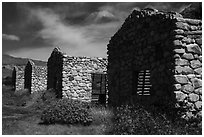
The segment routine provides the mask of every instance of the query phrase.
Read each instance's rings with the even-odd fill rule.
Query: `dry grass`
[[[45,106],[50,104],[48,103],[52,101],[53,100],[55,100],[53,96],[54,96],[52,92],[50,91],[46,93],[43,91],[36,93],[31,96],[22,90],[23,91],[18,94],[14,94],[14,91],[7,87],[3,87],[3,107],[2,130],[2,134],[5,135],[100,135],[107,134],[107,129],[110,129],[109,126],[111,123],[112,112],[109,110],[101,106],[102,107],[92,107],[91,110],[92,115],[93,113],[94,119],[93,123],[89,126],[77,125],[63,125],[57,124],[47,125],[39,124],[43,121],[40,120],[40,116],[42,111]],[[13,102],[11,103],[8,102]],[[23,106],[21,105],[24,104]]]
[[[38,116],[34,116],[27,118],[23,119],[11,120],[6,119],[8,120],[3,119],[3,128],[2,130],[4,135],[90,135],[94,134],[96,135],[100,134],[104,134],[103,129],[104,128],[103,125],[97,125],[99,126],[93,125],[89,126],[75,125],[69,125],[71,126],[65,125],[56,124],[50,125],[45,125],[39,124],[40,122],[40,120]]]
[[[115,110],[101,106],[96,105],[91,107],[91,113],[93,117],[93,121],[91,125],[87,126],[79,125],[62,125],[58,124],[46,125],[41,124],[40,116],[42,111],[46,105],[55,100],[54,95],[52,91],[45,91],[39,92],[30,96],[23,92],[25,94],[14,95],[14,91],[7,87],[3,87],[2,110],[2,134],[5,135],[94,135],[117,134],[164,134],[162,135],[171,134],[202,134],[202,128],[192,127],[186,127],[184,126],[171,121],[166,117],[162,114],[159,114],[157,110],[152,109],[151,111],[141,107],[134,109],[128,107],[122,108]],[[25,103],[24,106],[17,104],[22,104]],[[175,122],[179,124],[179,121]]]

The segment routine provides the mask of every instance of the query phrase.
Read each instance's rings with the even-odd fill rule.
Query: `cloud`
[[[9,34],[2,34],[2,38],[5,40],[18,41],[20,41],[20,38],[18,36]]]
[[[119,21],[117,17],[110,12],[106,10],[102,10],[100,11],[91,13],[86,19],[86,22],[93,23],[106,23],[114,21]]]
[[[37,20],[41,23],[42,27],[42,29],[38,31],[37,36],[43,39],[53,47],[59,46],[62,50],[71,55],[84,56],[97,56],[106,57],[106,46],[108,43],[108,38],[113,34],[114,34],[116,27],[118,23],[109,23],[105,25],[103,24],[93,25],[90,24],[85,26],[71,25],[63,20],[62,19],[59,14],[56,13],[52,10],[48,8],[37,8],[29,10],[32,17],[32,19]]]
[[[10,3],[5,7],[4,3],[3,20],[3,39],[8,39],[7,36],[9,34],[14,34],[13,40],[20,41],[13,45],[13,41],[9,40],[3,40],[2,43],[3,47],[2,48],[4,52],[12,53],[13,55],[20,56],[27,56],[33,58],[38,58],[47,59],[51,52],[54,47],[59,46],[63,51],[69,55],[78,56],[93,56],[106,57],[107,53],[107,45],[110,38],[114,35],[125,20],[125,19],[131,12],[134,7],[142,9],[148,6],[156,8],[159,10],[171,10],[178,11],[184,6],[189,3],[175,3],[171,2],[171,3],[166,2],[160,3],[155,2],[151,3],[135,2],[134,3],[130,2],[106,2],[108,3],[100,2],[86,2],[84,3],[78,2],[42,3],[38,3],[32,2],[30,3],[15,3],[10,8]]]

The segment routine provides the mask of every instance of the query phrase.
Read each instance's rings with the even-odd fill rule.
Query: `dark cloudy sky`
[[[15,56],[32,58],[34,59],[47,60],[51,53],[54,47],[60,47],[63,51],[69,55],[80,56],[89,56],[106,57],[106,47],[110,38],[118,29],[134,8],[138,8],[141,9],[147,7],[153,7],[159,10],[175,11],[179,12],[190,3],[141,3],[143,2],[129,3],[122,2],[118,3],[79,3],[81,2],[73,3],[20,3],[2,2],[2,52],[8,54]]]

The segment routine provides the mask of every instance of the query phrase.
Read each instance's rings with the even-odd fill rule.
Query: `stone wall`
[[[99,58],[79,57],[66,57],[66,55],[63,59],[63,70],[62,75],[63,79],[62,84],[62,91],[63,97],[71,98],[74,99],[78,99],[86,101],[91,101],[92,93],[92,73],[100,73],[105,74],[106,72],[107,60],[103,58]]]
[[[202,108],[202,50],[201,52],[202,46],[202,21],[200,20],[180,18],[177,18],[176,25],[179,30],[175,31],[174,39],[173,43],[175,48],[174,47],[175,68],[174,75],[175,81],[174,88],[174,92],[176,96],[176,100],[178,101],[177,106],[186,109],[185,115],[187,118],[195,116],[202,116],[201,112]]]
[[[161,105],[171,101],[179,108],[184,108],[185,112],[184,116],[195,116],[201,113],[201,64],[202,60],[201,55],[201,43],[202,29],[201,27],[202,23],[200,20],[184,19],[180,14],[173,12],[161,12],[154,9],[145,9],[140,11],[134,10],[131,15],[129,15],[122,26],[118,31],[111,39],[108,45],[108,80],[109,102],[112,105],[118,105],[122,103],[131,103],[140,102],[149,104],[157,104]],[[149,88],[150,96],[140,96],[138,92],[140,82],[141,83],[145,84],[145,79],[141,82],[139,74],[147,70],[150,74],[150,78],[151,88]]]
[[[29,89],[31,93],[33,93],[37,91],[39,91],[46,90],[47,88],[47,67],[43,66],[36,66],[33,61],[29,60],[25,68],[25,80],[24,87],[25,89]]]
[[[62,53],[59,48],[55,48],[52,53],[51,56],[48,61],[48,89],[52,88],[56,89],[57,93],[57,95],[61,96],[62,98],[66,98],[77,99],[85,101],[91,101],[92,85],[92,79],[91,74],[94,73],[104,73],[106,72],[107,60],[103,58],[99,58],[79,57],[74,57],[66,56],[68,55]]]
[[[16,92],[20,90],[24,89],[24,70],[25,66],[14,66],[14,68],[12,74],[12,79],[14,86],[14,88]]]

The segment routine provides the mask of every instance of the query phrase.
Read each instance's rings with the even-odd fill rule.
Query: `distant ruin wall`
[[[13,77],[12,75],[13,82],[15,82],[14,86],[15,85],[14,89],[15,87],[15,91],[18,91],[24,89],[24,70],[25,66],[15,66],[13,70]]]
[[[47,67],[45,66],[36,66],[30,59],[27,64],[25,68],[25,80],[24,87],[25,89],[29,89],[31,94],[37,91],[39,91],[46,90],[47,88]]]
[[[46,90],[47,88],[47,67],[45,66],[34,66],[32,76],[32,80],[31,93],[33,93],[37,91],[39,91]]]
[[[185,109],[185,114],[182,115],[189,117],[201,115],[201,87],[202,79],[201,81],[202,73],[201,75],[202,60],[201,49],[202,23],[200,20],[184,19],[180,14],[171,12],[168,13],[160,12],[154,9],[148,9],[139,11],[134,10],[132,14],[128,16],[121,28],[118,31],[111,39],[108,45],[108,71],[107,69],[108,79],[109,103],[113,105],[118,105],[122,103],[131,103],[138,102],[140,99],[144,103],[155,103],[164,104],[169,100],[175,101],[175,106]],[[140,83],[144,84],[146,79],[141,80],[141,74],[146,71],[150,72],[150,84],[151,88],[143,87],[144,92],[148,91],[152,95],[148,96],[139,96]]]
[[[85,101],[91,101],[92,93],[92,73],[99,73],[104,74],[106,73],[107,65],[107,60],[103,58],[98,58],[80,57],[64,57],[63,60],[62,82],[62,93],[63,97],[74,99],[77,99]]]

